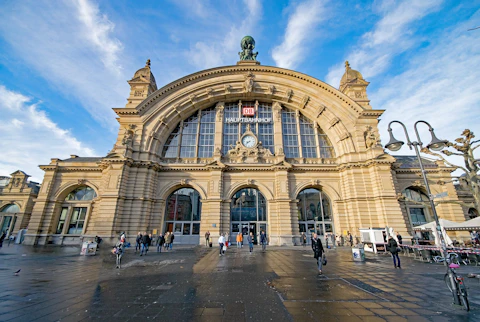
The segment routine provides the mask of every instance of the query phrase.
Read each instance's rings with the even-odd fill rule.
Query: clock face
[[[256,142],[256,138],[250,135],[247,135],[243,137],[242,142],[243,145],[248,148],[253,148],[255,146]]]

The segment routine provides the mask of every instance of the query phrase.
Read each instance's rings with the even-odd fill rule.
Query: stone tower
[[[339,89],[340,91],[348,96],[359,104],[363,107],[368,109],[372,109],[369,103],[370,101],[368,98],[366,89],[369,84],[363,77],[360,72],[350,68],[349,62],[347,60],[345,63],[345,72],[341,79]]]
[[[137,106],[147,97],[152,93],[157,90],[156,82],[150,68],[150,59],[148,59],[145,66],[137,71],[134,75],[132,79],[128,82],[131,87],[130,95],[127,101],[126,108],[133,108]]]

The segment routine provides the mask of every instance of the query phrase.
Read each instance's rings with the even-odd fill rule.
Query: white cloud
[[[418,1],[411,0],[400,2],[396,4],[388,2],[381,6],[380,11],[384,16],[378,21],[373,30],[364,34],[356,49],[346,55],[345,59],[349,61],[352,68],[361,71],[362,75],[367,79],[382,73],[388,68],[393,57],[409,49],[414,44],[413,29],[412,24],[440,7],[443,1],[429,0]],[[337,87],[344,72],[344,63],[343,61],[330,68],[325,81],[333,86]]]
[[[478,46],[478,34],[466,30],[480,18],[480,9],[467,21],[459,23],[455,29],[442,32],[439,36],[437,41],[412,58],[409,65],[405,71],[386,82],[374,93],[370,94],[373,107],[386,110],[378,127],[386,144],[388,139],[387,124],[394,119],[405,123],[413,141],[414,137],[413,125],[417,120],[424,120],[428,122],[434,127],[437,137],[452,141],[459,136],[464,129],[469,128],[480,137],[480,115],[478,111],[480,107],[480,86],[477,73],[480,68],[480,46]],[[425,144],[429,144],[430,136],[426,126],[419,125],[420,135]],[[403,131],[395,126],[395,134],[399,139],[404,137]],[[412,154],[406,147],[395,154]],[[456,159],[457,164],[461,164],[462,160]]]
[[[95,152],[77,139],[67,130],[61,128],[49,118],[47,114],[35,104],[30,103],[31,99],[19,93],[11,91],[4,86],[0,84],[0,113],[2,117],[2,127],[0,127],[0,150],[2,154],[0,161],[0,175],[8,175],[17,170],[21,170],[32,176],[33,181],[41,182],[44,172],[38,168],[38,164],[49,164],[51,157],[68,158],[70,154],[77,154],[83,156],[94,156]]]
[[[261,18],[262,10],[261,3],[257,0],[243,0],[246,7],[246,13],[238,16],[244,17],[240,22],[235,19],[222,19],[218,20],[218,29],[216,29],[217,34],[219,30],[228,30],[224,37],[217,41],[213,40],[206,42],[196,42],[187,53],[190,61],[195,67],[202,69],[225,65],[230,65],[232,61],[232,57],[236,57],[240,47],[240,41],[243,36],[248,35],[254,36],[252,32],[256,30],[256,25]]]
[[[312,0],[307,2],[302,3],[297,6],[292,14],[289,18],[283,41],[280,45],[274,48],[272,52],[272,57],[275,61],[277,66],[290,69],[294,68],[306,57],[305,53],[308,47],[308,43],[307,40],[311,39],[313,30],[318,26],[321,21],[325,20],[325,11],[324,2],[317,0]]]
[[[36,1],[28,3],[12,2],[4,6],[0,12],[0,34],[13,50],[9,54],[33,69],[65,96],[73,96],[97,120],[114,130],[118,128],[114,113],[110,108],[124,106],[129,90],[128,85],[125,81],[128,77],[124,75],[118,63],[122,58],[122,45],[114,35],[113,23],[99,11],[98,6],[85,0],[79,0],[79,2],[44,2]]]

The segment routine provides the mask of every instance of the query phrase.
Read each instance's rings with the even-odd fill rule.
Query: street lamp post
[[[420,167],[422,175],[428,195],[436,226],[437,232],[440,238],[442,257],[447,259],[447,252],[445,240],[441,227],[434,202],[434,198],[431,192],[430,188],[418,147],[423,148],[423,144],[421,141],[417,128],[418,123],[423,123],[427,125],[431,134],[432,138],[431,142],[427,146],[427,148],[436,151],[442,150],[446,146],[447,140],[440,140],[434,135],[434,130],[428,122],[420,120],[415,123],[414,126],[417,141],[411,141],[405,126],[402,122],[394,120],[389,123],[388,130],[390,137],[390,141],[385,146],[388,150],[397,151],[403,146],[404,142],[395,139],[392,133],[391,124],[396,123],[400,124],[403,128],[405,133],[408,145],[410,149],[414,148]],[[455,304],[460,304],[460,302],[456,290],[456,283],[453,281],[454,277],[446,259],[444,264],[446,265],[453,291]]]

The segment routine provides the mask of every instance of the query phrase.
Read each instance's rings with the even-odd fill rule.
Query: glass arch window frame
[[[214,106],[198,111],[186,119],[181,121],[170,134],[162,149],[162,157],[167,159],[188,158],[209,158],[213,156],[215,136],[216,114],[216,110]]]
[[[320,236],[325,239],[327,234],[335,234],[333,217],[333,213],[331,201],[327,194],[320,189],[313,187],[307,187],[299,192],[297,196],[297,208],[298,214],[299,232],[307,234],[307,241],[309,241],[311,233],[315,232]],[[306,194],[310,194],[308,201]]]
[[[425,192],[420,189],[409,186],[402,191],[402,195],[408,199],[404,200],[408,218],[412,226],[412,227],[425,224],[432,221],[432,211],[430,206],[428,205],[429,199]],[[423,217],[423,221],[418,219],[422,219]]]
[[[95,189],[87,185],[81,185],[83,186],[78,186],[68,193],[61,205],[57,218],[54,234],[78,236],[83,234],[88,223],[88,219],[91,212],[92,204],[93,201],[97,196]]]
[[[165,203],[164,224],[164,228],[163,233],[172,232],[176,235],[187,235],[191,236],[200,234],[202,205],[201,196],[196,189],[189,187],[182,187],[172,192],[167,198]],[[189,213],[184,212],[185,204],[186,199],[181,202],[179,200],[179,196],[186,196],[190,198],[190,205],[191,209]],[[184,194],[186,193],[190,193],[192,195]],[[194,200],[191,200],[193,196]]]
[[[6,205],[0,209],[0,214],[11,214],[20,213],[20,208],[18,205],[14,204],[11,203]]]

